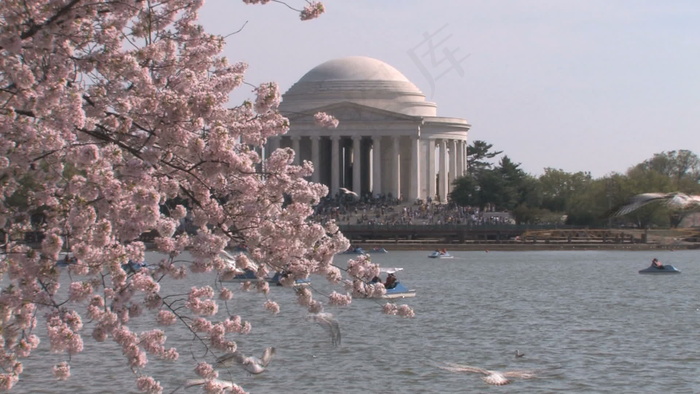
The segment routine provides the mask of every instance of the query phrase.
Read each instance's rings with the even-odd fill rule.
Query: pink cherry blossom
[[[162,310],[158,312],[156,319],[156,320],[159,324],[166,325],[171,325],[175,323],[177,319],[176,315],[170,311],[166,310]]]
[[[159,382],[156,381],[153,377],[147,376],[139,376],[136,381],[137,387],[141,392],[155,394],[159,394],[163,392],[163,389]]]
[[[24,366],[16,358],[29,357],[40,347],[71,357],[84,350],[84,340],[117,343],[122,353],[127,374],[133,373],[136,387],[142,392],[157,393],[165,391],[154,377],[143,375],[150,356],[156,362],[185,362],[167,342],[173,324],[183,324],[193,340],[194,363],[205,362],[211,351],[235,352],[235,336],[252,333],[252,325],[240,316],[229,316],[233,292],[215,281],[249,268],[262,278],[286,268],[292,280],[321,274],[338,287],[347,279],[354,295],[353,281],[367,281],[379,268],[366,258],[357,257],[344,269],[333,259],[350,244],[332,221],[321,224],[311,220],[315,205],[330,192],[326,186],[308,181],[315,168],[311,162],[294,163],[294,152],[287,147],[262,156],[266,139],[287,133],[291,122],[279,113],[280,89],[274,81],[259,84],[244,102],[231,103],[232,92],[244,86],[248,65],[223,57],[225,37],[210,34],[196,22],[202,0],[169,0],[144,2],[23,1],[7,0],[0,2],[0,122],[0,192],[4,197],[23,196],[22,204],[0,198],[0,228],[7,236],[0,259],[0,331],[4,345],[0,359],[0,390],[20,384]],[[317,296],[308,289],[300,290],[296,301],[310,311],[321,311],[324,304],[349,305],[351,296],[337,292]],[[264,311],[278,313],[280,308],[266,280],[242,284],[243,290],[255,288],[260,294],[249,294]],[[166,257],[137,270],[123,269],[127,261],[144,262],[147,257],[145,240]],[[322,4],[311,0],[300,12],[301,19],[313,19],[325,11]],[[238,244],[248,245],[248,252],[238,254],[229,261],[222,257],[225,249]],[[317,114],[322,127],[337,127],[337,120],[328,114]],[[140,323],[135,316],[160,325],[142,332],[132,331]],[[61,363],[54,369],[58,379],[69,379],[69,364]],[[39,245],[21,242],[30,231],[44,235]],[[77,259],[66,268],[55,265],[64,252]],[[388,312],[400,316],[412,315],[410,308],[398,307]],[[379,294],[383,287],[366,285],[367,294]],[[47,327],[41,342],[36,330],[38,322]],[[225,388],[238,393],[242,388],[232,383]],[[250,4],[266,4],[268,0],[244,0]],[[213,380],[204,388],[217,389]]]
[[[226,288],[223,288],[219,293],[219,299],[224,301],[231,300],[233,297],[233,293],[230,289]]]
[[[268,301],[265,302],[264,307],[266,309],[270,311],[271,313],[276,314],[280,312],[280,306],[276,302],[268,300]]]
[[[304,8],[300,14],[301,21],[313,19],[319,17],[325,10],[323,4],[319,2],[312,1],[306,6]]]
[[[215,379],[219,376],[218,372],[214,370],[213,366],[208,363],[204,362],[199,362],[194,369],[196,374],[201,377],[205,379]]]
[[[395,315],[403,317],[410,318],[415,317],[415,313],[412,308],[407,305],[402,305],[398,306],[394,304],[390,303],[386,303],[383,307],[383,313],[390,315]]]
[[[19,381],[19,375],[14,373],[4,373],[0,374],[0,390],[7,391],[8,391],[13,388],[15,384]]]
[[[314,116],[315,123],[320,126],[326,128],[337,128],[339,121],[333,116],[324,112],[317,112]]]
[[[352,296],[349,294],[342,295],[334,291],[329,295],[328,299],[328,303],[331,305],[341,306],[345,306],[349,305],[352,301]]]
[[[87,282],[73,282],[70,286],[69,292],[71,292],[69,296],[71,300],[76,301],[82,301],[86,299],[91,296],[94,290],[91,284]]]
[[[65,361],[58,364],[53,367],[53,375],[59,380],[67,380],[70,376],[70,365],[66,362]]]

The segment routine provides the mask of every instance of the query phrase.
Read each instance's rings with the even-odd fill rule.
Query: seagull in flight
[[[690,195],[678,192],[674,192],[672,193],[644,193],[633,196],[628,203],[619,208],[615,213],[614,216],[622,216],[632,212],[648,204],[656,202],[662,203],[673,209],[687,209],[695,207],[700,207],[700,195]]]
[[[356,198],[360,198],[359,197],[357,193],[350,190],[346,188],[342,187],[338,189],[342,192],[344,193],[342,194],[349,195],[350,195]]]
[[[231,381],[216,379],[212,379],[212,382],[218,386],[222,389],[224,393],[227,392],[233,392],[235,384]],[[201,378],[197,379],[188,379],[183,387],[188,388],[195,386],[202,386],[209,381],[206,379]]]
[[[341,336],[340,329],[338,321],[334,318],[332,314],[324,312],[318,312],[320,313],[309,314],[306,319],[313,321],[317,323],[322,327],[329,333],[331,338],[331,342],[333,346],[339,346],[341,342]]]
[[[240,365],[248,372],[252,374],[259,374],[264,372],[275,352],[275,347],[268,347],[264,349],[263,356],[259,359],[256,357],[250,356],[246,356],[237,351],[222,356],[217,359],[215,365],[217,367],[230,367],[236,364]]]
[[[515,378],[528,379],[536,377],[535,372],[530,370],[520,370],[502,371],[488,370],[477,367],[470,366],[450,363],[447,363],[443,365],[438,365],[439,368],[454,372],[464,372],[477,373],[483,375],[481,378],[487,384],[500,386],[512,383],[512,379]]]

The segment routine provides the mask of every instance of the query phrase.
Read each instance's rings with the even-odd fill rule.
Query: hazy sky
[[[253,84],[276,80],[284,92],[312,68],[330,59],[358,55],[374,57],[394,66],[423,91],[429,101],[437,102],[439,116],[466,118],[472,125],[468,140],[488,141],[532,175],[540,175],[547,166],[569,172],[588,171],[596,178],[615,172],[621,173],[659,152],[686,149],[700,155],[700,2],[693,0],[510,0],[325,0],[326,12],[319,19],[301,22],[297,13],[282,4],[246,5],[240,0],[208,0],[200,14],[202,24],[212,33],[227,35],[243,28],[227,38],[226,56],[232,61],[246,61],[250,67],[246,80]],[[301,8],[305,1],[288,0],[290,7]],[[232,104],[243,100],[243,95],[233,98]]]

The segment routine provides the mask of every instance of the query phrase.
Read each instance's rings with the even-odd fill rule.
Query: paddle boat
[[[391,289],[387,289],[385,295],[381,298],[388,299],[392,299],[411,298],[416,296],[416,291],[413,289],[409,289],[402,284],[401,282],[397,282],[395,286]]]
[[[247,269],[242,273],[234,276],[232,279],[226,280],[228,282],[237,282],[256,281],[260,278],[257,277],[255,270]]]
[[[416,296],[416,290],[407,288],[405,285],[396,278],[395,273],[399,271],[403,270],[403,268],[380,268],[380,274],[385,273],[388,275],[384,282],[386,289],[386,293],[380,298],[386,299],[390,299],[411,298]]]
[[[371,249],[369,253],[371,254],[384,253],[388,253],[388,252],[385,248],[381,247],[375,247]]]
[[[139,271],[143,268],[144,268],[148,267],[146,262],[137,262],[130,260],[126,264],[122,264],[122,269],[128,273],[135,273]]]
[[[271,284],[274,284],[278,286],[283,286],[281,282],[281,280],[283,277],[283,273],[279,272],[277,272],[267,281]],[[306,278],[307,279],[296,279],[293,286],[295,287],[300,286],[309,286],[311,283],[310,279]]]
[[[429,255],[427,256],[430,258],[449,259],[453,258],[455,256],[453,256],[446,251],[446,249],[441,249],[443,250],[436,250]]]
[[[645,269],[639,271],[640,274],[677,274],[682,272],[672,265],[667,264],[660,267],[651,266]]]
[[[226,282],[240,282],[257,281],[261,278],[256,277],[256,271],[248,269],[243,273],[237,275],[232,278]],[[275,285],[282,286],[280,281],[282,277],[282,273],[278,272],[274,272],[276,273],[272,276],[263,279],[271,284]],[[311,282],[310,283],[310,279],[296,279],[294,286],[309,286]]]
[[[361,255],[366,254],[366,253],[363,248],[359,247],[352,247],[352,245],[349,249],[343,252],[339,253],[340,254],[356,254]]]

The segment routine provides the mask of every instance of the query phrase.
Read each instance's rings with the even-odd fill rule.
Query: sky
[[[254,85],[275,80],[283,93],[312,68],[328,60],[348,56],[368,56],[384,61],[399,70],[438,106],[438,116],[464,118],[472,125],[468,141],[481,140],[491,144],[532,176],[540,176],[547,167],[568,172],[588,172],[595,178],[621,172],[662,152],[685,149],[700,154],[700,1],[690,0],[325,0],[326,12],[318,19],[302,22],[292,8],[301,9],[306,3],[302,0],[288,0],[286,4],[247,5],[241,0],[207,0],[200,13],[200,22],[208,32],[227,36],[225,54],[230,62],[245,61],[249,66],[245,81]],[[232,104],[238,104],[251,94],[247,87],[232,96]]]

